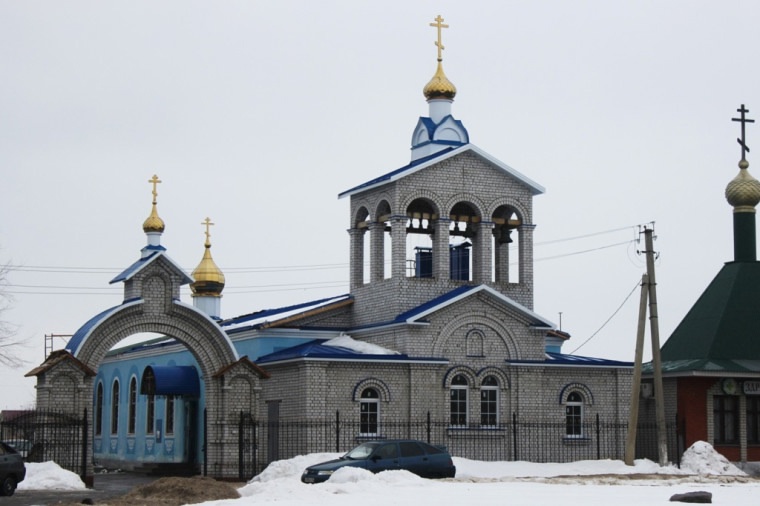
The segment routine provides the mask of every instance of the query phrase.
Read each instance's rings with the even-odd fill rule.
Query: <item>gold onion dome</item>
[[[740,171],[738,175],[728,184],[725,190],[725,196],[729,204],[734,207],[735,211],[749,211],[754,209],[760,201],[760,182],[751,175],[749,173],[747,169],[750,164],[744,159],[739,162]]]
[[[446,76],[443,70],[442,63],[439,59],[438,63],[436,73],[423,89],[423,93],[427,100],[442,98],[446,99],[453,100],[456,94],[456,88]]]
[[[221,270],[215,263],[211,255],[211,250],[210,235],[207,228],[212,224],[208,218],[203,224],[207,226],[205,248],[203,258],[192,274],[195,281],[190,285],[193,295],[220,296],[225,286],[225,277]]]
[[[154,200],[151,213],[149,217],[144,221],[143,226],[143,230],[145,233],[152,232],[157,232],[162,233],[165,229],[165,225],[163,220],[158,215],[155,201]]]

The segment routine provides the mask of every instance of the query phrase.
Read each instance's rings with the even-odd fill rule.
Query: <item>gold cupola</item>
[[[431,80],[427,83],[423,89],[423,94],[427,100],[440,99],[453,100],[456,95],[457,90],[453,83],[447,78],[443,70],[442,61],[442,51],[444,48],[441,38],[441,28],[448,28],[448,24],[443,24],[443,19],[439,14],[435,19],[435,23],[430,23],[430,26],[437,28],[438,34],[438,39],[435,43],[438,49],[437,69]]]
[[[760,182],[751,175],[748,170],[749,164],[746,159],[742,159],[739,163],[739,174],[731,181],[727,185],[725,191],[725,196],[728,202],[734,209],[734,213],[749,212],[755,213],[755,208],[760,201]]]
[[[146,233],[163,233],[165,229],[164,221],[160,218],[157,212],[157,184],[161,182],[156,174],[149,181],[153,186],[152,195],[153,195],[151,215],[143,222],[143,231]]]
[[[725,196],[728,202],[733,208],[733,228],[734,262],[753,262],[757,261],[756,244],[756,233],[755,208],[760,201],[760,182],[748,173],[749,162],[745,159],[749,149],[746,143],[745,130],[746,124],[755,122],[745,116],[750,111],[743,105],[736,111],[741,113],[740,118],[732,118],[732,121],[741,122],[741,137],[737,139],[741,147],[741,159],[739,163],[739,174],[728,183],[725,190]]]
[[[190,286],[193,297],[221,297],[225,284],[225,279],[224,275],[212,258],[209,227],[213,224],[208,216],[202,224],[206,227],[206,233],[205,249],[202,260],[192,273],[194,281]]]

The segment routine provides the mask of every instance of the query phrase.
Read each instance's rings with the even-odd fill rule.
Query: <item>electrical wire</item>
[[[570,352],[571,355],[575,354],[579,349],[589,342],[611,321],[627,302],[633,294],[637,287],[641,286],[641,279],[638,279],[636,283],[633,288],[620,305],[612,314],[602,325],[599,329],[598,329],[588,338],[576,348]]]

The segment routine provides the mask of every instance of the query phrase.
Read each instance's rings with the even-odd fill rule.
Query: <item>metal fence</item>
[[[453,456],[489,461],[563,462],[606,459],[620,460],[624,458],[627,423],[603,421],[599,416],[574,428],[574,434],[569,436],[566,423],[543,422],[523,420],[514,415],[510,421],[486,428],[452,427],[448,421],[432,420],[429,413],[422,421],[384,422],[375,434],[361,434],[361,425],[359,419],[344,419],[337,411],[333,419],[260,421],[241,413],[239,433],[240,479],[247,479],[259,472],[273,461],[310,453],[325,452],[344,452],[363,441],[371,439],[411,438],[445,446]],[[658,461],[657,434],[655,424],[638,424],[637,429],[636,457]],[[678,424],[675,420],[666,424],[668,452],[678,465],[682,451]]]
[[[14,447],[27,462],[37,462],[54,461],[61,467],[76,473],[84,478],[86,470],[87,414],[86,409],[82,417],[60,412],[31,410],[14,413],[12,417],[0,421],[0,439]]]

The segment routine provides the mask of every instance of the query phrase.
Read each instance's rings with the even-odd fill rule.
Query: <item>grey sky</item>
[[[663,342],[725,261],[732,260],[731,211],[722,193],[739,168],[737,109],[744,102],[755,119],[760,111],[760,67],[754,55],[760,45],[760,3],[748,1],[404,1],[54,2],[0,0],[0,170],[2,174],[0,261],[21,267],[9,277],[16,306],[4,316],[20,326],[19,335],[29,338],[28,367],[0,374],[0,409],[24,406],[33,400],[34,382],[21,376],[43,359],[43,334],[72,332],[96,313],[121,301],[121,288],[106,284],[116,273],[136,260],[146,240],[140,225],[150,212],[150,176],[159,174],[159,212],[167,227],[161,242],[174,260],[191,271],[201,259],[204,238],[201,220],[212,217],[213,256],[228,278],[221,311],[227,317],[347,292],[349,204],[336,194],[407,163],[412,129],[428,108],[421,91],[435,70],[435,30],[427,25],[440,13],[451,27],[444,31],[444,69],[459,90],[452,111],[464,123],[474,144],[547,188],[535,201],[535,311],[561,325],[574,336],[563,350],[572,352],[609,318],[635,286],[645,268],[634,225],[655,220],[660,325]],[[638,303],[638,290],[618,314],[579,354],[632,361]],[[759,177],[760,125],[747,126],[750,172]]]

